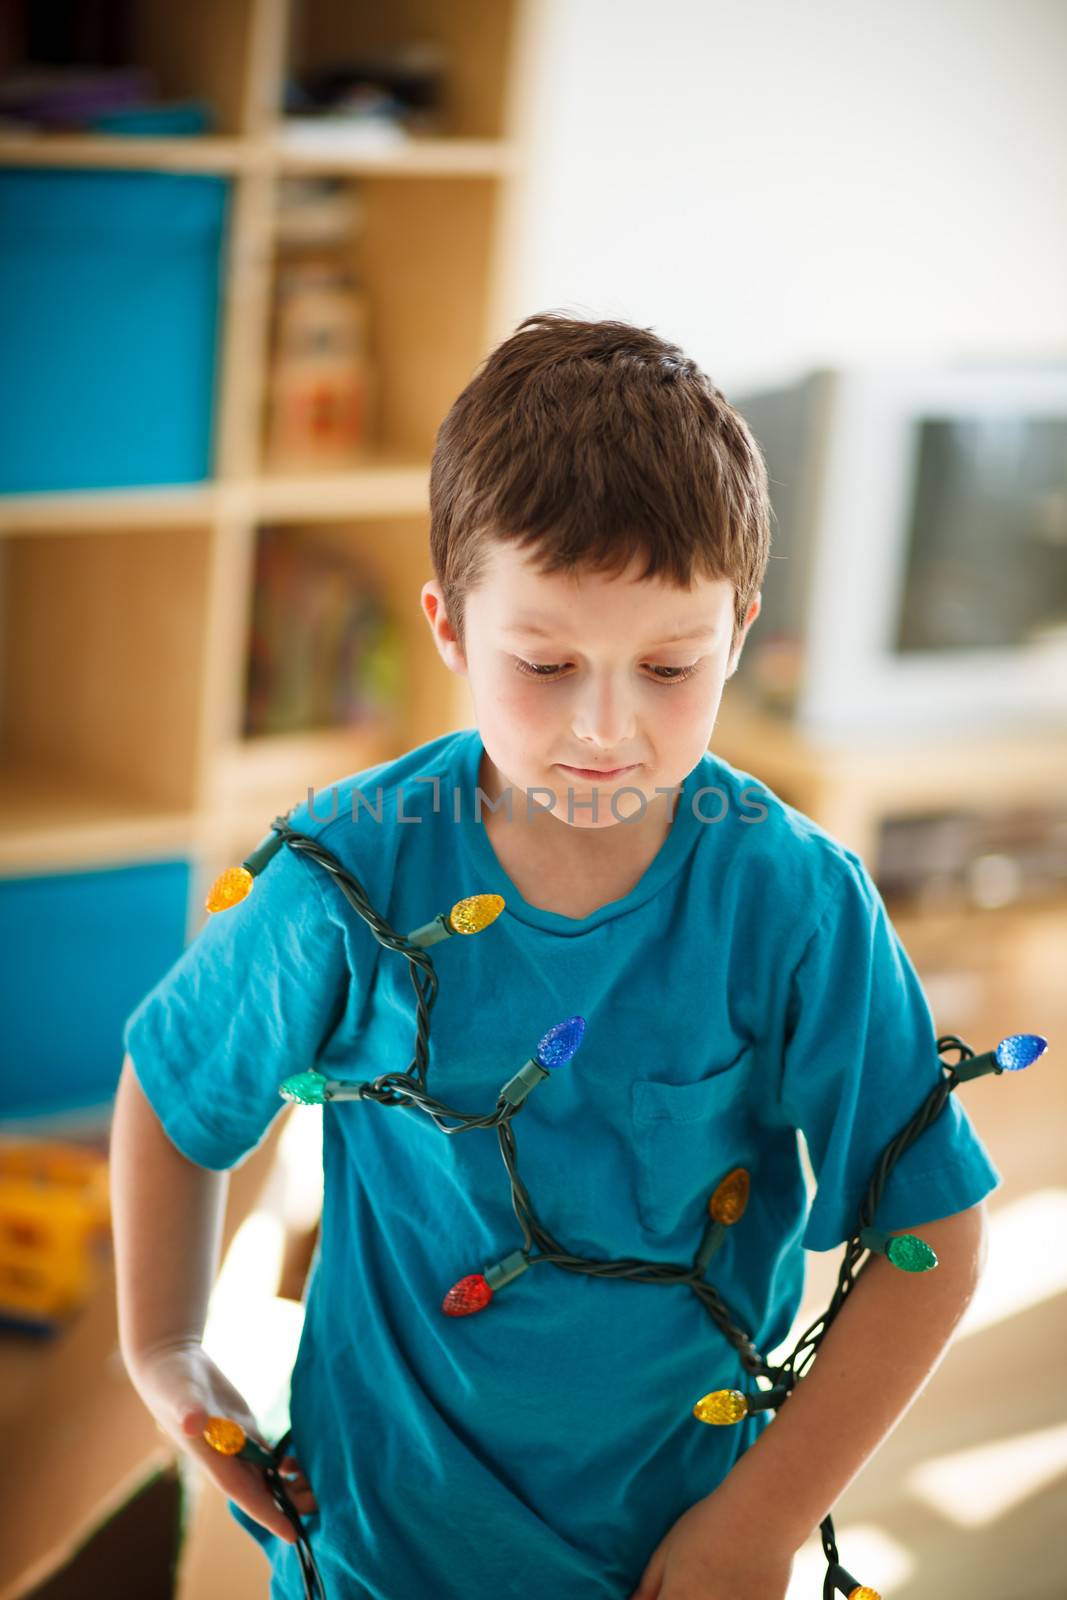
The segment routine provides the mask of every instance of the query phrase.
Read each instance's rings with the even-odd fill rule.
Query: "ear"
[[[758,592],[748,607],[740,636],[731,655],[729,667],[725,675],[727,679],[733,676],[737,669],[749,628],[759,615],[761,608],[761,592]]]
[[[445,609],[443,593],[437,580],[430,580],[423,585],[420,598],[422,608],[432,632],[437,649],[447,667],[458,675],[467,676],[466,661]]]

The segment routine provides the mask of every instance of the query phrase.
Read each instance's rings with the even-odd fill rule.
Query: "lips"
[[[580,777],[589,778],[613,778],[634,770],[634,764],[610,769],[598,769],[575,767],[560,764],[563,770],[568,771]]]

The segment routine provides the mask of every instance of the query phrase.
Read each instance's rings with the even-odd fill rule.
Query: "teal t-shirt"
[[[832,1250],[850,1237],[877,1158],[942,1075],[933,1020],[917,977],[862,861],[756,779],[707,752],[685,781],[666,840],[632,891],[578,920],[532,906],[512,886],[475,811],[482,739],[469,728],[343,779],[289,816],[342,860],[392,927],[408,933],[471,893],[499,892],[507,908],[488,930],[431,947],[440,986],[432,1016],[428,1087],[449,1106],[486,1113],[550,1027],[576,1014],[587,1021],[581,1049],[534,1090],[513,1122],[520,1176],[545,1227],[577,1256],[691,1263],[717,1182],[738,1165],[751,1174],[750,1201],[706,1273],[765,1356],[786,1338],[802,1297],[805,1249]],[[348,1101],[323,1108],[324,1209],[291,1389],[292,1446],[321,1508],[306,1524],[330,1600],[499,1599],[626,1600],[654,1547],[683,1510],[716,1488],[770,1416],[718,1428],[693,1419],[692,1404],[714,1388],[750,1388],[737,1355],[690,1289],[530,1267],[473,1316],[443,1315],[446,1290],[522,1246],[495,1129],[446,1134],[414,1108]],[[143,1088],[175,1146],[193,1162],[218,1170],[239,1164],[283,1107],[278,1083],[313,1064],[328,1076],[364,1080],[411,1065],[416,1001],[406,959],[380,945],[323,868],[283,846],[241,904],[211,918],[127,1022],[123,1036]],[[893,1170],[874,1225],[902,1230],[973,1206],[1001,1181],[956,1095]],[[233,1514],[265,1547],[273,1565],[272,1600],[304,1595],[296,1553],[230,1504]],[[810,1206],[796,1131],[803,1131],[817,1188]]]

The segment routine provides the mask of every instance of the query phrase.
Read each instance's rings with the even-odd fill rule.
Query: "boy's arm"
[[[296,1536],[257,1466],[219,1454],[204,1441],[201,1433],[209,1415],[221,1415],[238,1422],[255,1441],[265,1446],[247,1402],[201,1348],[211,1291],[217,1272],[229,1172],[203,1168],[186,1159],[169,1139],[137,1080],[131,1056],[125,1055],[111,1128],[110,1177],[120,1348],[129,1377],[159,1426],[196,1459],[224,1493],[254,1519],[289,1544]],[[303,1516],[318,1508],[313,1493],[294,1456],[280,1462],[288,1470],[290,1499]]]
[[[683,1514],[652,1553],[633,1600],[783,1600],[794,1555],[895,1426],[935,1370],[974,1292],[987,1256],[985,1201],[964,1211],[908,1230],[927,1241],[938,1255],[939,1267],[923,1274],[904,1274],[877,1253],[869,1257],[820,1345],[813,1364],[771,1422],[714,1491]]]
[[[120,1348],[127,1370],[135,1377],[141,1359],[153,1351],[180,1343],[200,1343],[205,1328],[210,1293],[216,1276],[229,1174],[200,1167],[186,1159],[171,1142],[138,1082],[130,1055],[125,1055],[112,1120],[109,1164]]]
[[[932,1245],[940,1265],[921,1275],[899,1271],[881,1254],[870,1255],[820,1345],[813,1364],[779,1412],[708,1500],[729,1502],[729,1512],[761,1535],[779,1536],[791,1552],[805,1542],[906,1412],[936,1369],[976,1289],[988,1252],[985,1201],[964,1211],[908,1230]]]

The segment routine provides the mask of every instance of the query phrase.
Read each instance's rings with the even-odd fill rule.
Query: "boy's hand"
[[[269,1450],[244,1399],[196,1341],[159,1349],[139,1358],[129,1374],[140,1396],[162,1430],[198,1462],[223,1493],[256,1521],[287,1543],[295,1543],[295,1531],[274,1500],[260,1468],[248,1461],[222,1455],[201,1437],[209,1416],[224,1416],[238,1423],[249,1437]],[[290,1499],[302,1517],[318,1510],[314,1496],[294,1457],[288,1456],[279,1463]]]
[[[795,1552],[775,1537],[771,1527],[754,1536],[743,1533],[736,1518],[727,1513],[725,1501],[712,1494],[686,1511],[670,1529],[653,1552],[631,1600],[784,1600],[792,1571]]]

